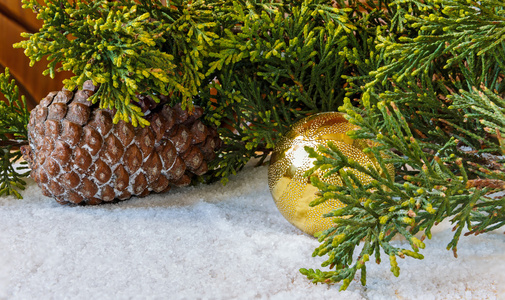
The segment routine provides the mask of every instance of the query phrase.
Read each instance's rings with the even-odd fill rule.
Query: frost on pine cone
[[[117,124],[112,123],[113,111],[100,109],[87,100],[97,88],[87,81],[81,90],[74,93],[68,90],[52,92],[32,110],[28,126],[29,144],[22,149],[24,157],[29,163],[32,170],[31,175],[46,196],[54,197],[59,203],[96,204],[118,200],[125,200],[133,196],[144,196],[152,192],[166,192],[173,186],[184,186],[190,184],[192,175],[203,175],[207,170],[207,162],[214,158],[221,142],[215,129],[204,125],[199,119],[204,111],[197,106],[191,115],[178,105],[172,108],[167,105],[157,105],[148,97],[140,98],[140,105],[144,111],[152,110],[145,116],[151,125],[143,128],[135,127],[128,123],[121,121]]]

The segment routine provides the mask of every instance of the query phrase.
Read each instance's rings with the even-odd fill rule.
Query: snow
[[[434,229],[432,240],[425,241],[427,246],[423,251],[424,260],[405,259],[398,261],[402,271],[398,279],[392,275],[387,257],[380,266],[370,261],[367,271],[367,284],[364,288],[356,278],[347,291],[339,292],[338,286],[314,285],[298,272],[300,268],[318,268],[324,258],[311,256],[312,250],[320,244],[315,239],[302,233],[287,222],[276,209],[268,189],[266,167],[248,168],[232,178],[226,186],[216,184],[177,189],[170,192],[127,201],[116,204],[87,207],[60,206],[52,199],[42,196],[39,188],[31,180],[22,200],[6,197],[0,198],[0,299],[285,299],[505,299],[505,235],[502,230],[482,235],[461,238],[457,260],[445,247],[453,235],[448,224],[444,223]],[[397,239],[398,245],[405,242]]]

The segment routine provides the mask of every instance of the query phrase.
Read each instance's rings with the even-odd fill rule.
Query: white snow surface
[[[302,233],[287,222],[276,208],[268,189],[266,167],[244,169],[224,187],[219,183],[172,190],[165,194],[157,194],[113,204],[89,207],[62,206],[52,199],[42,196],[39,188],[30,180],[22,201],[9,196],[0,198],[0,299],[291,299],[505,299],[505,235],[502,230],[481,235],[461,238],[457,259],[445,249],[452,236],[450,224],[444,223],[435,228],[432,239],[425,241],[424,260],[408,258],[399,261],[401,272],[398,278],[391,275],[388,257],[383,254],[383,262],[379,266],[372,261],[368,263],[366,286],[362,286],[357,277],[346,292],[338,292],[339,286],[314,285],[298,272],[300,268],[318,268],[326,257],[311,257],[312,252],[319,244],[314,238]],[[405,241],[397,240],[396,244],[406,246]]]

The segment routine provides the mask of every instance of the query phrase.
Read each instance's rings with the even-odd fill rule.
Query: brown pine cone
[[[221,143],[216,130],[203,124],[199,119],[204,111],[198,107],[190,114],[178,105],[172,108],[165,104],[157,106],[152,104],[152,99],[141,99],[140,104],[149,113],[145,118],[152,124],[146,128],[134,127],[128,123],[121,121],[117,124],[112,123],[113,111],[100,109],[87,100],[97,89],[88,81],[82,89],[74,93],[68,90],[52,92],[32,110],[28,127],[29,145],[23,147],[22,151],[32,170],[31,175],[46,196],[54,197],[59,203],[94,204],[128,199],[132,196],[144,196],[152,192],[166,192],[173,186],[184,186],[190,184],[192,176],[204,174],[207,170],[207,163],[215,157],[215,151],[220,147]]]

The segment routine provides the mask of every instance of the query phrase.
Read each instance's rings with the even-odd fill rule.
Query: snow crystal
[[[314,285],[298,272],[300,268],[318,268],[323,259],[310,256],[319,242],[290,225],[278,212],[268,190],[266,167],[245,169],[225,186],[218,184],[177,189],[169,192],[109,205],[90,207],[61,206],[52,199],[42,196],[39,188],[31,180],[22,200],[6,197],[0,199],[0,299],[153,299],[318,299],[499,299],[505,297],[505,235],[500,231],[460,239],[458,260],[445,248],[452,236],[449,224],[444,224],[434,229],[432,240],[426,241],[427,248],[423,250],[424,260],[406,259],[397,261],[402,270],[398,279],[391,274],[387,256],[380,265],[369,262],[367,286],[361,286],[357,277],[346,292],[338,292],[338,286]]]

